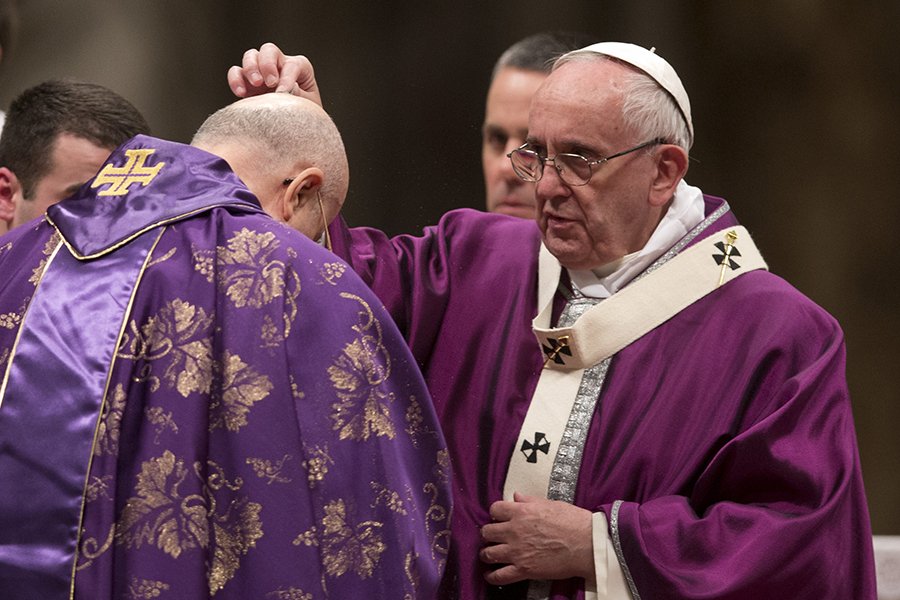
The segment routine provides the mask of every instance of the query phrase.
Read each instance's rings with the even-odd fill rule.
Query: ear
[[[650,200],[654,206],[663,206],[672,199],[678,184],[686,173],[688,165],[688,156],[686,151],[679,146],[672,144],[664,144],[659,148],[657,156],[657,168],[655,176],[651,183]]]
[[[308,167],[298,174],[285,190],[280,207],[282,219],[296,229],[312,237],[316,228],[321,229],[318,225],[322,219],[318,212],[317,192],[319,192],[324,179],[324,172],[317,167]]]
[[[8,167],[0,167],[0,221],[5,222],[8,228],[10,228],[16,211],[16,204],[22,200],[22,187],[16,175]]]

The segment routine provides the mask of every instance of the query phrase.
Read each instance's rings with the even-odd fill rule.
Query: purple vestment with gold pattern
[[[321,598],[435,598],[447,556],[451,504],[447,452],[424,382],[398,330],[371,291],[334,255],[268,216],[223,160],[194,148],[139,135],[114,153],[96,178],[45,216],[0,237],[0,598],[151,599],[313,600]]]
[[[871,533],[846,380],[843,334],[833,318],[777,276],[759,269],[745,274],[708,294],[613,355],[596,378],[596,406],[580,426],[581,465],[569,476],[575,505],[606,514],[618,561],[627,574],[633,597],[646,599],[875,599]],[[460,209],[449,213],[421,236],[388,237],[376,230],[332,224],[334,247],[378,294],[406,337],[426,377],[448,444],[454,471],[454,514],[450,560],[444,590],[446,597],[525,599],[528,582],[497,588],[484,583],[479,527],[491,521],[489,506],[501,498],[511,456],[520,450],[517,438],[546,358],[531,329],[537,310],[539,231],[533,222]],[[705,197],[707,218],[676,247],[684,248],[738,223],[722,199]],[[549,596],[555,600],[584,597],[583,579],[555,581]]]

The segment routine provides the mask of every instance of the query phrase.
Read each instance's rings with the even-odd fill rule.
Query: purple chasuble
[[[305,237],[268,217],[223,160],[194,148],[139,135],[113,154],[95,179],[42,217],[0,238],[0,468],[16,476],[3,479],[0,503],[0,598],[199,599],[435,598],[447,558],[451,501],[447,451],[424,382],[405,343],[378,299],[342,261]],[[70,428],[76,436],[86,447],[70,447]]]
[[[605,514],[620,563],[631,577],[633,594],[645,599],[876,598],[871,534],[846,380],[843,335],[834,319],[780,278],[766,271],[752,271],[721,287],[612,356],[587,433],[573,503]],[[335,248],[377,293],[407,339],[428,383],[448,444],[454,472],[454,513],[450,562],[442,591],[447,598],[525,598],[527,582],[499,588],[484,583],[479,526],[490,522],[489,505],[501,498],[509,462],[545,359],[530,327],[537,310],[537,263],[540,235],[535,223],[467,210],[451,211],[420,237],[402,236],[391,239],[374,229],[332,225]],[[723,199],[705,197],[708,218],[693,233],[695,241],[737,224]],[[554,581],[551,598],[584,598],[582,579]]]

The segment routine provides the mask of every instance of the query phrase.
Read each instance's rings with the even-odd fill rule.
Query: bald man
[[[212,115],[196,134],[192,147],[139,135],[113,152],[96,177],[72,197],[49,208],[45,217],[0,237],[0,270],[7,278],[0,294],[0,487],[0,588],[6,597],[54,599],[159,598],[435,598],[447,552],[450,500],[446,449],[421,376],[399,332],[369,289],[335,256],[294,229],[318,239],[343,202],[349,172],[339,134],[328,116],[314,103],[284,94],[240,101]]]

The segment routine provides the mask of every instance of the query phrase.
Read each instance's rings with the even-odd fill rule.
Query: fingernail
[[[272,87],[278,83],[278,78],[272,75],[271,75],[266,78],[265,82],[267,87]]]
[[[249,73],[249,80],[254,86],[258,86],[262,84],[263,79],[260,73],[256,72]]]
[[[235,92],[237,96],[244,96],[246,93],[246,89],[242,86],[237,86]]]

